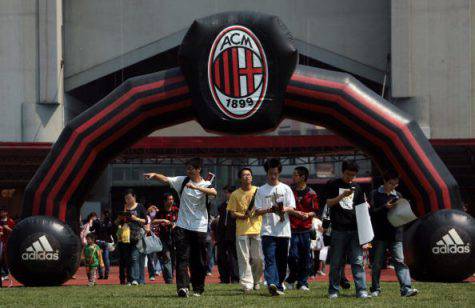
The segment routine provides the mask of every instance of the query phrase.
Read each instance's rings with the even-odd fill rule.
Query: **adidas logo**
[[[26,250],[21,256],[23,260],[53,261],[57,261],[59,258],[59,254],[58,250],[54,251],[51,246],[45,235],[43,235],[29,247]]]
[[[465,244],[459,235],[453,227],[436,244],[432,249],[433,254],[466,254],[470,253],[470,244]]]

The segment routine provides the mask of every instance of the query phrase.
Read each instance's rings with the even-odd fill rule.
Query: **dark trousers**
[[[173,249],[172,242],[162,241],[163,249],[158,255],[158,260],[160,263],[162,270],[162,272],[165,283],[170,284],[173,282],[173,257],[172,253]]]
[[[108,278],[110,269],[110,268],[109,247],[107,242],[98,240],[97,243],[101,249],[102,250],[102,254],[104,265],[104,271],[102,267],[98,267],[98,271],[100,279],[101,278]]]
[[[235,283],[239,282],[239,271],[237,257],[236,245],[235,241],[230,241],[224,240],[217,243],[217,253],[218,269],[221,283]]]
[[[131,252],[131,245],[128,243],[123,243],[119,242],[117,246],[119,254],[119,273],[120,283],[122,284],[126,284],[127,282],[131,282],[130,275]]]
[[[290,244],[290,249],[288,259],[289,270],[289,274],[286,281],[291,284],[297,281],[297,288],[300,288],[302,286],[308,286],[307,282],[310,271],[311,260],[310,239],[310,231],[306,232],[298,233],[292,233]]]
[[[177,290],[184,288],[189,288],[190,280],[194,291],[195,292],[200,293],[204,292],[204,288],[207,266],[207,250],[206,233],[187,230],[179,227],[175,227],[173,236],[176,249],[176,278]],[[191,279],[188,270],[189,269],[191,275]]]
[[[264,275],[266,281],[268,286],[272,285],[276,285],[279,290],[283,291],[283,287],[282,284],[285,278],[286,274],[289,243],[289,238],[269,236],[262,236],[262,246],[264,257],[265,264]]]

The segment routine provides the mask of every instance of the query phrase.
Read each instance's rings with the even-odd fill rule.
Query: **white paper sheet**
[[[360,245],[362,245],[370,242],[373,240],[374,236],[371,220],[369,212],[369,206],[367,202],[363,203],[355,206],[355,210],[359,240]]]
[[[388,211],[387,217],[390,223],[395,227],[399,227],[412,221],[418,218],[417,217],[412,210],[409,202],[405,199],[401,198],[396,202],[394,207]]]

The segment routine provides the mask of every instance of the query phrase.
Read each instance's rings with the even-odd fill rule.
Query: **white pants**
[[[263,267],[261,245],[261,240],[260,235],[244,235],[240,236],[236,236],[236,246],[238,263],[239,269],[240,283],[243,288],[248,289],[252,289],[254,285],[259,283],[262,275]]]

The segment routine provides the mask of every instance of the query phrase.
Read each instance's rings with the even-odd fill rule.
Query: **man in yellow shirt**
[[[245,293],[259,289],[259,282],[262,275],[262,264],[261,241],[260,235],[262,222],[262,216],[254,215],[254,201],[257,190],[257,187],[252,185],[252,170],[246,167],[239,170],[239,177],[241,184],[240,188],[236,190],[231,194],[227,209],[236,220],[236,247],[238,260],[240,283]]]

